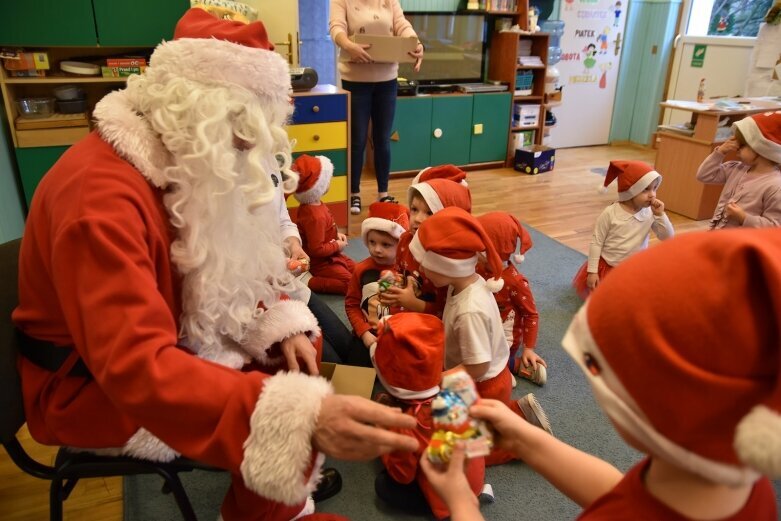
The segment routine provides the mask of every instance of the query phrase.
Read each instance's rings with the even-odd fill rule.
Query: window
[[[687,31],[687,36],[720,36],[755,37],[767,12],[773,4],[773,0],[693,0]]]

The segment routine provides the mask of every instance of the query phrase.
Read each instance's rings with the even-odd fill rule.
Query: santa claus
[[[40,442],[162,460],[181,454],[229,470],[235,477],[221,509],[224,519],[292,519],[308,511],[306,501],[317,485],[324,453],[339,458],[368,459],[391,450],[415,450],[416,440],[383,430],[383,426],[415,426],[411,418],[366,400],[333,395],[329,384],[318,375],[319,346],[317,321],[303,302],[287,297],[298,289],[286,268],[285,246],[295,256],[301,248],[284,206],[281,189],[294,190],[298,177],[290,170],[291,150],[284,126],[292,110],[287,62],[273,52],[262,24],[220,20],[200,9],[191,9],[177,24],[174,40],[157,46],[145,74],[130,77],[126,89],[107,95],[95,108],[96,131],[70,148],[42,179],[31,205],[20,256],[20,301],[13,318],[26,339],[20,365],[29,431]]]

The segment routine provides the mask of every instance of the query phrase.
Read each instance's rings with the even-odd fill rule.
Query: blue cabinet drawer
[[[343,95],[305,96],[298,96],[294,97],[294,102],[295,108],[292,120],[293,124],[326,122],[337,121],[343,121],[347,119],[347,94]]]

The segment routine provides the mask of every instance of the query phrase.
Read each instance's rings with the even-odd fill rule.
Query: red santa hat
[[[317,156],[313,157],[302,153],[293,163],[292,170],[299,174],[299,180],[294,197],[302,204],[311,204],[319,201],[329,189],[334,169],[332,162],[327,156]]]
[[[521,263],[524,259],[524,255],[533,245],[531,237],[528,232],[520,223],[517,218],[506,212],[497,211],[487,213],[477,218],[491,240],[498,254],[502,261],[507,261],[511,259],[516,263]],[[520,254],[515,254],[518,240],[520,240]]]
[[[768,112],[741,119],[733,124],[733,128],[739,129],[745,140],[747,145],[753,149],[757,154],[777,164],[781,164],[781,111],[776,112]]]
[[[432,213],[436,213],[440,211],[444,208],[455,206],[471,212],[471,194],[466,185],[449,179],[441,178],[433,178],[417,184],[412,184],[408,190],[408,199],[411,207],[413,197],[418,195],[423,198]]]
[[[662,176],[649,164],[641,161],[636,161],[618,160],[616,161],[611,161],[605,177],[604,183],[601,187],[601,191],[606,192],[609,185],[616,179],[618,179],[618,201],[627,201],[638,195],[657,179],[661,180]]]
[[[176,77],[182,77],[207,85],[230,85],[242,87],[273,104],[289,104],[289,93],[291,86],[288,63],[282,56],[273,52],[274,46],[269,40],[265,27],[260,21],[249,23],[220,19],[200,8],[192,8],[185,13],[176,25],[173,41],[160,43],[152,54],[146,74],[156,82],[165,83]]]
[[[781,287],[781,230],[770,229],[688,234],[634,256],[608,277],[575,317],[564,338],[563,346],[588,376],[600,405],[617,425],[646,448],[647,452],[714,482],[730,485],[752,483],[761,473],[775,479],[781,477]]]
[[[500,277],[503,270],[502,262],[491,240],[478,220],[466,211],[457,207],[450,207],[442,210],[424,221],[410,243],[410,250],[417,262],[424,268],[451,277],[464,277],[473,274],[478,261],[478,254],[484,253],[487,263],[486,270],[493,278],[485,282],[492,292],[498,292],[504,284]]]
[[[368,217],[362,222],[361,229],[361,235],[364,243],[368,246],[367,239],[368,232],[372,230],[381,231],[387,233],[398,240],[403,233],[409,229],[409,210],[405,205],[394,202],[374,202],[369,207]]]
[[[413,178],[412,185],[438,178],[445,179],[449,179],[465,186],[468,186],[466,179],[466,172],[452,164],[447,164],[431,167],[427,167],[422,170]]]
[[[444,362],[444,326],[440,319],[430,314],[408,312],[394,315],[382,320],[378,326],[377,342],[371,346],[370,352],[379,380],[388,392],[395,397],[405,400],[418,400],[430,398],[438,393]]]

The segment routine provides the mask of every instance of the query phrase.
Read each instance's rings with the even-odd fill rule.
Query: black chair
[[[84,453],[73,453],[64,448],[59,449],[53,466],[43,465],[29,456],[16,438],[16,434],[25,422],[20,380],[16,367],[16,359],[18,350],[16,334],[11,319],[11,314],[18,301],[18,263],[20,239],[0,245],[0,435],[3,446],[16,465],[25,472],[40,479],[50,480],[50,521],[61,521],[63,516],[63,504],[79,479],[148,474],[158,474],[165,481],[161,492],[173,494],[183,518],[188,521],[197,519],[178,474],[196,469],[214,471],[222,471],[185,458],[179,458],[167,464],[126,457],[107,457]]]

